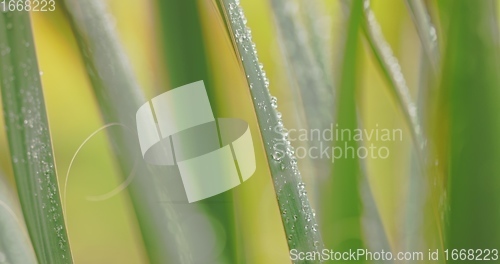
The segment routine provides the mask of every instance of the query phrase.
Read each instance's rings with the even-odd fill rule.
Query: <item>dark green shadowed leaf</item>
[[[159,16],[164,57],[168,71],[168,78],[171,88],[177,87],[201,80],[204,80],[206,86],[210,86],[210,76],[203,38],[198,6],[196,1],[161,0],[157,2],[159,9]]]
[[[29,12],[1,12],[0,17],[0,81],[5,122],[14,173],[21,204],[30,237],[39,263],[45,264],[73,263],[65,227],[65,222],[63,216],[48,124],[43,94],[31,28]]]
[[[500,121],[499,117],[500,109],[500,61],[499,32],[497,14],[497,1],[484,0],[478,1],[457,0],[448,2],[447,9],[441,10],[449,20],[442,23],[449,25],[446,35],[446,52],[444,56],[444,67],[441,86],[442,95],[440,109],[444,110],[444,120],[437,120],[436,128],[448,133],[443,137],[445,141],[444,158],[448,161],[447,184],[447,192],[443,193],[441,199],[448,206],[441,206],[441,210],[446,216],[446,247],[450,249],[500,249]]]
[[[169,85],[168,89],[174,89],[181,86],[198,81],[203,80],[210,100],[211,106],[215,116],[220,116],[217,98],[215,94],[215,89],[214,84],[209,66],[210,62],[206,50],[206,45],[203,35],[201,16],[200,4],[195,1],[161,0],[157,2],[159,15],[161,34],[161,38]],[[227,191],[199,202],[197,204],[206,208],[206,214],[216,219],[221,223],[224,228],[226,237],[219,237],[218,239],[226,242],[222,255],[225,259],[231,263],[236,262],[236,251],[240,250],[237,245],[236,238],[233,191]]]

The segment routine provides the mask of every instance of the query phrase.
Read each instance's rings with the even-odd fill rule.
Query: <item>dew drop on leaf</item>
[[[276,161],[280,161],[282,159],[282,155],[280,153],[276,151],[276,153],[275,151],[272,155],[272,158]]]

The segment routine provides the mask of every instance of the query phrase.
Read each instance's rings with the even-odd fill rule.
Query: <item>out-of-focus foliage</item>
[[[402,0],[372,0],[369,6],[363,0],[289,0],[248,0],[232,1],[196,0],[176,1],[148,0],[68,1],[81,4],[96,3],[110,9],[106,14],[86,13],[95,19],[80,24],[80,32],[103,32],[93,26],[100,21],[112,32],[117,49],[103,39],[80,36],[89,60],[81,60],[79,47],[58,0],[55,12],[31,12],[34,45],[10,47],[12,51],[36,48],[40,79],[43,89],[56,166],[50,172],[54,184],[57,176],[61,189],[75,150],[80,149],[69,174],[65,219],[73,257],[76,263],[144,263],[167,260],[177,263],[179,259],[220,263],[290,263],[289,246],[314,249],[295,228],[306,225],[285,221],[303,208],[302,200],[286,197],[286,193],[307,193],[320,224],[317,228],[327,247],[336,250],[362,246],[394,252],[440,250],[440,263],[445,263],[443,248],[500,248],[500,181],[499,108],[500,73],[498,3],[493,0],[442,0],[438,1]],[[124,147],[132,141],[120,137],[125,131],[119,127],[107,128],[109,135],[100,131],[79,148],[87,137],[110,122],[123,122],[132,127],[135,108],[160,93],[200,79],[205,79],[212,106],[219,117],[240,117],[250,123],[258,165],[255,175],[243,184],[208,203],[185,206],[147,197],[167,198],[171,190],[151,187],[137,188],[137,178],[128,189],[109,199],[97,202],[86,199],[116,190],[133,166],[133,158],[120,156]],[[385,159],[321,160],[301,155],[300,150],[321,146],[313,140],[298,140],[297,130],[328,127],[330,122],[349,129],[398,129],[402,131],[402,140],[383,142],[391,154]],[[283,126],[296,131],[290,135],[304,183],[277,176],[284,173],[269,151],[270,134],[257,132],[268,129],[261,101],[272,114],[272,100],[249,88],[249,81],[266,91],[265,77],[255,81],[252,57],[243,56],[246,41],[238,41],[244,32],[235,30],[227,4],[238,2],[243,9],[268,80],[270,93],[278,98]],[[6,173],[6,186],[23,201],[26,194],[13,158],[18,156],[12,148],[13,138],[24,133],[5,133],[10,123],[0,123],[0,168]],[[3,214],[0,225],[17,226],[17,247],[29,259],[30,244],[22,242],[22,222]],[[0,262],[17,258],[0,232]],[[130,63],[124,78],[118,77],[124,64],[107,57],[120,50]],[[4,95],[10,86],[1,82],[3,107],[9,109],[13,101]],[[2,46],[0,64],[23,62],[22,57],[5,60],[6,49]],[[29,231],[36,210],[29,210],[23,214]],[[200,228],[186,216],[192,214],[203,220]],[[32,238],[33,250],[40,256],[40,243]],[[73,8],[73,17],[84,14],[85,9]],[[18,97],[28,87],[19,81]],[[358,145],[379,144],[378,140],[370,139]],[[188,246],[177,252],[183,238]],[[155,183],[160,183],[164,174],[156,174]],[[13,25],[3,23],[3,33]],[[19,216],[14,203],[8,206]],[[95,85],[108,78],[108,84]],[[330,146],[340,142],[323,141]],[[201,238],[209,233],[210,242]],[[280,118],[270,115],[273,123]],[[9,39],[3,34],[0,43]],[[22,113],[12,113],[22,119]]]

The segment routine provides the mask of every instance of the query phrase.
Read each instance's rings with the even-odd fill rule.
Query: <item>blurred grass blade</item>
[[[438,36],[436,29],[432,22],[424,0],[406,0],[406,5],[408,8],[420,39],[422,47],[423,53],[421,56],[419,85],[417,102],[418,104],[418,113],[421,121],[422,129],[425,134],[425,124],[426,122],[425,117],[427,116],[430,103],[430,101],[437,96],[435,89],[429,89],[434,86],[434,84],[439,70],[441,57],[439,49]]]
[[[70,249],[63,216],[56,173],[52,151],[52,147],[42,88],[28,12],[1,12],[0,17],[0,75],[2,98],[5,122],[15,178],[23,212],[27,226],[39,263],[45,264],[73,263]]]
[[[87,67],[87,72],[105,123],[119,123],[129,129],[110,129],[108,135],[122,175],[129,175],[136,163],[134,180],[130,185],[129,191],[145,244],[149,259],[153,263],[192,263],[192,257],[184,231],[180,224],[179,216],[171,203],[167,203],[169,192],[164,188],[182,188],[181,185],[169,186],[165,187],[165,180],[172,172],[166,168],[150,167],[143,161],[139,146],[136,128],[136,112],[142,104],[147,101],[138,85],[126,56],[120,44],[104,2],[97,0],[82,1],[72,0],[65,0],[65,7],[84,61]]]
[[[168,72],[168,76],[169,88],[174,89],[181,86],[201,80],[203,80],[215,116],[221,116],[218,104],[218,99],[215,93],[215,84],[213,78],[213,71],[209,68],[210,62],[206,49],[206,41],[203,35],[202,22],[200,16],[203,11],[197,1],[159,0],[157,4],[160,14],[158,18],[160,21],[163,52],[165,64]],[[242,250],[236,241],[236,229],[234,212],[233,208],[234,204],[233,191],[228,191],[198,202],[197,204],[206,208],[205,213],[211,217],[218,220],[224,228],[225,237],[219,237],[218,241],[226,241],[223,252],[219,258],[227,258],[230,263],[237,262],[236,257],[237,251]]]
[[[384,75],[388,81],[393,95],[410,129],[415,153],[411,160],[409,193],[408,198],[410,202],[406,209],[406,227],[403,232],[408,250],[416,250],[415,246],[420,244],[421,238],[421,228],[418,216],[421,212],[424,202],[421,197],[423,185],[422,177],[425,170],[425,163],[428,157],[427,143],[423,125],[424,118],[421,115],[425,114],[424,109],[418,109],[412,98],[400,65],[391,48],[385,39],[373,11],[370,9],[370,0],[365,0],[364,9],[364,17],[365,21],[363,27],[366,38],[377,60]],[[433,68],[435,74],[437,69],[437,61],[432,61],[437,58],[437,42],[433,39],[422,39],[424,50],[428,56],[433,56],[430,62],[425,65],[434,64],[436,68]],[[419,105],[423,106],[424,102],[428,101],[430,80],[426,81],[425,86],[421,87],[419,97]],[[433,28],[428,30],[426,37],[432,35],[437,36],[434,29],[430,23],[428,26]],[[433,45],[427,41],[435,41]],[[420,31],[422,25],[417,25]]]
[[[238,55],[241,59],[243,68],[248,82],[264,144],[267,155],[269,168],[272,176],[284,227],[290,249],[296,249],[301,252],[309,252],[322,249],[323,243],[316,222],[315,216],[310,206],[297,164],[293,148],[288,140],[280,115],[277,111],[277,100],[271,96],[268,88],[270,84],[262,65],[259,61],[255,45],[252,41],[250,30],[246,25],[246,20],[243,10],[239,5],[239,1],[231,0],[221,0],[227,24],[229,25]]]
[[[165,54],[164,59],[169,72],[168,80],[171,88],[179,87],[183,85],[201,80],[204,80],[206,86],[210,86],[210,72],[208,68],[207,56],[205,52],[204,42],[202,33],[201,22],[199,16],[198,4],[194,1],[158,0],[158,6],[160,13],[159,19],[161,23],[162,35]]]
[[[363,167],[362,172],[363,176],[360,184],[361,198],[363,204],[362,228],[364,240],[364,243],[369,250],[373,252],[380,252],[384,251],[387,252],[391,250],[387,235],[387,232],[383,225],[381,217],[369,183],[367,177],[367,171]],[[388,260],[379,263],[389,264],[395,262],[392,260]]]
[[[426,144],[416,106],[411,96],[410,92],[398,61],[394,55],[392,49],[384,38],[380,27],[373,12],[370,7],[370,0],[364,0],[364,17],[363,30],[367,40],[377,60],[384,75],[390,84],[391,92],[396,100],[399,107],[403,113],[405,119],[410,129],[413,142],[418,153],[419,164],[422,166],[425,159],[425,152]]]
[[[436,29],[435,28],[431,21],[431,19],[426,7],[424,0],[405,0],[406,4],[410,12],[413,21],[417,30],[420,39],[422,44],[423,50],[425,54],[427,59],[430,63],[433,73],[436,74],[439,68],[440,55]]]
[[[389,243],[388,234],[383,224],[379,210],[369,180],[369,172],[367,159],[359,159],[361,176],[360,183],[360,195],[362,203],[362,228],[364,240],[367,248],[374,252],[390,251],[392,249]],[[364,130],[363,123],[361,116],[358,114],[358,128]],[[390,264],[395,262],[388,260],[380,263]],[[366,146],[361,140],[359,144],[366,148]],[[357,112],[359,113],[359,107]]]
[[[360,193],[360,183],[361,171],[359,159],[355,157],[349,158],[336,159],[333,165],[333,174],[329,183],[325,185],[323,201],[327,203],[322,208],[322,224],[328,237],[325,237],[327,247],[340,251],[352,249],[364,248],[361,227],[362,203]],[[338,125],[337,129],[347,129],[353,132],[358,126],[356,107],[356,91],[358,76],[357,71],[359,58],[359,32],[362,20],[363,0],[355,0],[350,2],[350,14],[347,26],[341,69],[341,74],[337,88],[338,89],[336,110],[337,116],[336,121]],[[357,142],[351,138],[341,141],[336,141],[335,145],[357,149]]]
[[[0,175],[0,263],[18,263],[33,264],[38,263],[29,237],[23,219],[18,218],[19,213],[17,201],[12,197],[7,184],[1,172]]]
[[[306,30],[306,25],[300,20],[298,9],[298,5],[295,1],[276,0],[272,0],[271,4],[278,27],[286,61],[288,76],[295,89],[294,96],[295,105],[302,106],[305,116],[305,120],[301,120],[308,129],[318,129],[322,131],[329,129],[334,120],[333,116],[334,102],[333,88],[332,81],[325,71],[324,63],[322,58],[316,58],[314,50],[319,48],[312,45],[313,38],[307,36],[313,33]],[[314,168],[315,179],[327,179],[331,173],[331,162],[327,159],[314,159],[312,161]],[[329,144],[325,140],[309,141],[310,147],[320,149],[323,144]]]
[[[298,8],[303,11],[303,19],[305,28],[308,33],[308,39],[312,48],[312,51],[316,60],[322,67],[324,73],[329,73],[333,64],[333,56],[329,41],[328,40],[332,34],[331,19],[330,15],[328,12],[329,10],[325,7],[325,3],[318,1],[298,0],[299,4]]]
[[[447,191],[441,194],[440,201],[445,201],[448,206],[441,206],[441,212],[445,212],[447,225],[446,234],[446,247],[452,249],[474,248],[489,249],[500,249],[500,170],[500,120],[498,116],[500,112],[500,55],[497,1],[486,0],[476,1],[457,0],[447,2],[449,8],[442,10],[450,20],[446,38],[446,53],[444,57],[444,68],[441,86],[442,94],[441,109],[445,110],[445,115],[435,114],[444,118],[436,121],[436,131],[443,131],[442,141],[445,147],[442,152],[447,162]]]

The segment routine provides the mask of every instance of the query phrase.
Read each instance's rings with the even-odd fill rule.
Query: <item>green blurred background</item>
[[[250,95],[222,19],[213,0],[198,0],[199,15],[214,89],[209,92],[217,99],[218,116],[242,118],[250,123],[257,152],[257,171],[251,179],[229,193],[235,198],[234,209],[247,263],[289,263],[288,250],[271,179],[268,170]],[[104,131],[91,139],[80,151],[69,175],[67,210],[67,227],[75,263],[147,263],[147,257],[128,194],[124,191],[108,200],[97,202],[90,201],[85,197],[105,194],[116,188],[123,181],[118,169]],[[75,41],[61,8],[54,12],[32,12],[32,22],[52,136],[60,188],[63,184],[72,157],[83,141],[92,133],[104,125]],[[388,142],[391,154],[388,159],[367,160],[365,169],[368,186],[372,194],[373,208],[378,214],[389,246],[395,252],[407,249],[408,241],[422,235],[430,237],[428,245],[433,249],[437,236],[434,224],[421,223],[423,235],[408,231],[407,206],[411,189],[411,136],[403,117],[387,88],[387,84],[366,42],[362,40],[359,50],[357,103],[360,116],[366,129],[378,127],[403,130],[403,142]],[[169,89],[170,77],[162,57],[162,40],[159,32],[160,14],[156,1],[108,0],[108,4],[121,41],[142,88],[149,99]],[[292,80],[288,77],[276,26],[269,2],[265,0],[241,0],[263,64],[271,81],[271,93],[279,99],[279,108],[287,128],[303,129],[291,89]],[[422,52],[419,38],[405,3],[400,0],[373,0],[372,6],[385,37],[399,61],[413,98],[417,98],[420,81]],[[334,58],[342,43],[342,35],[345,29],[341,2],[336,0],[315,0],[323,4],[324,40],[331,47]],[[315,177],[311,161],[302,159],[299,163],[312,203],[320,217],[329,211],[321,210],[329,201],[318,201],[322,179]],[[0,129],[0,166],[13,183],[11,164],[4,128]],[[447,160],[435,160],[437,174],[442,175]],[[432,16],[436,16],[438,2],[428,1]],[[349,223],[344,223],[343,228],[349,228]],[[323,233],[323,237],[335,236]],[[421,250],[419,245],[412,250]]]

